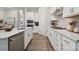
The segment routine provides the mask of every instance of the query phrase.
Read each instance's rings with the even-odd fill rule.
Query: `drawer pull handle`
[[[56,40],[58,41],[57,38]]]
[[[69,42],[65,40],[64,41],[69,44]]]

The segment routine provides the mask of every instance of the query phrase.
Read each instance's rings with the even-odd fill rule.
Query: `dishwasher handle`
[[[17,37],[13,37],[9,39],[9,41],[13,41],[22,36],[15,36]]]
[[[14,41],[16,38],[12,39],[8,40],[10,41]]]

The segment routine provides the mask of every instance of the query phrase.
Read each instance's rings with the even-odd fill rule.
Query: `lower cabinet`
[[[0,40],[0,51],[8,51],[8,38]]]
[[[74,51],[79,50],[79,46],[78,48],[79,44],[79,43],[78,43],[74,41],[70,38],[56,31],[52,30],[50,30],[48,35],[49,39],[50,42],[55,51]]]
[[[50,42],[53,48],[55,49],[55,35],[54,37],[55,32],[51,30],[51,35]]]
[[[54,37],[55,35],[54,41],[55,39],[55,50],[57,51],[61,51],[61,34],[57,32],[55,32]]]
[[[24,49],[25,49],[31,40],[33,36],[33,30],[31,29],[29,29],[25,31],[25,35],[24,42]]]
[[[76,49],[76,45],[74,41],[71,41],[73,40],[65,36],[62,36],[62,51],[75,51]]]
[[[49,40],[51,44],[54,49],[54,50],[59,51],[61,50],[61,34],[55,31],[53,31],[52,28],[49,32],[49,36],[48,34]]]

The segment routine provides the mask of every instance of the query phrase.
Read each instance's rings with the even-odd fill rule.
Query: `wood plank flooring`
[[[26,51],[53,51],[55,49],[52,48],[50,43],[47,37],[44,36],[39,34],[33,34],[33,38],[29,44],[26,49]]]

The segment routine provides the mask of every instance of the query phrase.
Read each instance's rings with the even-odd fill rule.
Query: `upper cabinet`
[[[78,12],[79,14],[79,7],[73,7],[72,10],[73,14],[74,13]]]
[[[51,15],[55,12],[56,8],[57,7],[51,7],[50,9],[50,13]]]
[[[63,7],[51,7],[50,10],[50,21],[55,20],[59,20],[57,19],[62,18],[63,14]]]
[[[74,17],[79,15],[79,7],[64,7],[63,10],[63,17],[68,18]]]
[[[63,17],[66,17],[70,15],[71,13],[71,8],[69,7],[64,7],[63,10]]]

